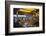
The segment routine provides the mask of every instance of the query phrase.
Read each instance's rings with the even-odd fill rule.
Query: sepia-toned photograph
[[[22,27],[39,27],[39,9],[31,8],[14,8],[13,11],[14,12],[13,15],[14,20],[12,21],[14,21],[13,26],[15,28],[19,27],[17,28]]]

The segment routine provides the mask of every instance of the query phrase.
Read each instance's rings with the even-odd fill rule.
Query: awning
[[[32,9],[33,10],[35,9],[27,8],[20,8],[20,10],[18,11],[22,12],[31,13]]]

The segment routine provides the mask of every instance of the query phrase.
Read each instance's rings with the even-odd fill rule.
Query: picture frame
[[[5,1],[5,33],[6,35],[18,35],[18,34],[38,34],[38,33],[45,33],[45,3],[40,3],[40,2],[23,2],[21,1],[21,2],[20,1]],[[33,13],[31,13],[32,14],[34,13],[35,14],[34,12],[37,12],[35,11],[36,10],[38,11],[38,14],[40,14],[40,15],[35,15],[38,16],[38,18],[36,17],[37,20],[35,20],[35,21],[39,21],[37,22],[37,26],[35,22],[35,27],[34,24],[33,25],[30,25],[30,22],[29,22],[29,28],[28,25],[25,25],[25,22],[27,23],[28,22],[28,20],[25,21],[25,22],[23,21],[23,23],[22,24],[24,24],[24,25],[21,25],[21,27],[20,26],[18,26],[19,23],[17,22],[16,24],[15,22],[18,20],[19,20],[20,23],[23,20],[23,17],[24,17],[24,21],[27,18],[27,15],[28,17],[33,17],[28,14],[30,12],[32,11]],[[30,21],[33,22],[31,24],[34,23],[34,20],[33,21]],[[28,18],[29,19],[29,21],[31,20],[31,18],[30,19]],[[21,13],[21,12],[24,12],[24,13]],[[18,9],[20,10],[18,11]],[[18,14],[17,12],[19,12]],[[16,17],[18,17],[16,18]],[[14,21],[14,20],[16,20]],[[30,9],[30,10],[29,9]],[[28,10],[29,10],[29,11]],[[33,10],[34,10],[34,11]],[[16,12],[16,13],[15,12]],[[25,13],[26,12],[26,13]],[[29,15],[29,16],[28,15]],[[26,17],[26,18],[25,17]],[[18,18],[18,19],[17,19]],[[21,18],[22,18],[22,19]],[[34,18],[33,18],[34,19]],[[14,26],[15,25],[15,26]],[[42,26],[41,26],[42,25]]]

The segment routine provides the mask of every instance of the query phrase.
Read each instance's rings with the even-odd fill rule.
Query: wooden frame
[[[36,2],[26,2],[14,1],[6,1],[5,4],[5,34],[8,35],[13,35],[24,34],[33,34],[44,33],[45,31],[45,4],[44,3]],[[17,32],[9,33],[9,27],[10,21],[9,23],[10,19],[9,16],[10,18],[9,14],[10,16],[10,8],[9,10],[11,4],[12,6],[12,4],[15,5],[17,3],[21,4],[25,4],[28,5],[26,4],[31,5],[29,4],[36,5],[42,5],[42,12],[43,10],[42,14],[43,13],[42,17],[43,15],[42,19],[43,17],[42,26],[43,24],[42,31],[38,31],[32,32],[34,31],[25,32],[21,32],[15,33]]]

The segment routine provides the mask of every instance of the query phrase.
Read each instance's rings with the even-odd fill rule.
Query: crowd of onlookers
[[[36,27],[37,26],[38,28],[39,24],[39,11],[40,10],[36,9],[31,12],[33,13],[22,13],[22,14],[27,16],[25,17],[14,17],[14,27]],[[16,15],[20,14],[21,16],[21,13],[19,13]]]

